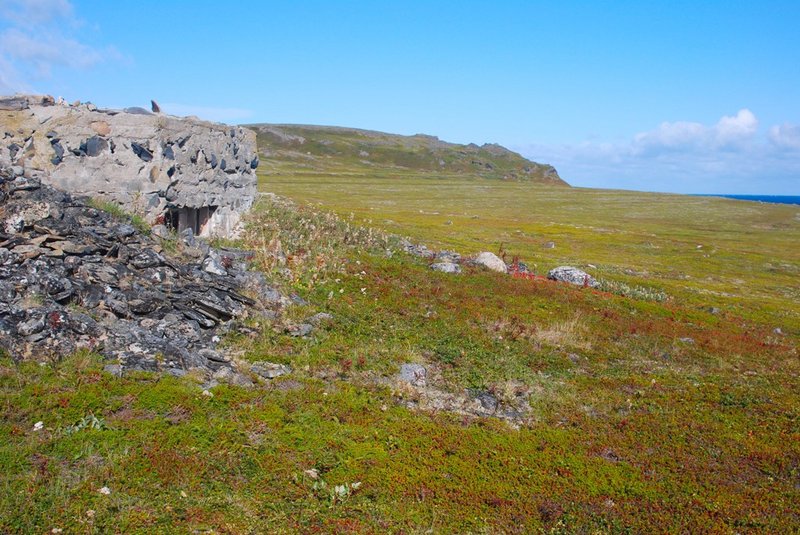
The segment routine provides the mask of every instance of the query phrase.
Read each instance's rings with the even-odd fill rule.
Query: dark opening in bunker
[[[194,235],[203,236],[207,236],[209,230],[208,226],[211,218],[217,209],[216,205],[207,207],[193,208],[184,207],[168,209],[165,215],[165,225],[180,232],[187,228],[191,228]]]

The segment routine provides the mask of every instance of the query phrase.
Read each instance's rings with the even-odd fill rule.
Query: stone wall
[[[152,223],[165,222],[180,230],[188,226],[202,236],[231,236],[235,234],[241,215],[250,208],[255,197],[257,180],[255,172],[258,162],[255,134],[248,129],[207,122],[194,118],[180,118],[137,108],[118,110],[99,109],[89,103],[67,104],[47,96],[19,95],[0,99],[0,164],[9,164],[18,168],[43,171],[45,182],[76,195],[84,195],[119,203],[125,210],[142,215]]]

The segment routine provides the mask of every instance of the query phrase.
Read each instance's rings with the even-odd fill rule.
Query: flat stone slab
[[[266,379],[271,379],[289,374],[292,370],[289,366],[265,361],[260,361],[252,364],[250,370],[254,373]]]

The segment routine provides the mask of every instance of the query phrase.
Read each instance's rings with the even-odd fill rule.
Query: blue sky
[[[608,2],[337,1],[213,2],[38,0],[0,0],[0,93],[41,92],[111,107],[147,105],[152,97],[170,114],[191,114],[227,122],[278,122],[351,126],[405,134],[426,133],[454,142],[499,142],[537,161],[552,163],[572,185],[661,191],[782,194],[800,193],[800,1]]]

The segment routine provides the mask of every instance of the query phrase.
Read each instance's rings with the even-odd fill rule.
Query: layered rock
[[[13,169],[0,167],[0,347],[16,358],[66,355],[85,347],[114,360],[116,369],[166,370],[178,374],[192,368],[230,376],[234,368],[229,357],[215,349],[221,334],[247,316],[276,317],[289,300],[267,284],[262,273],[245,270],[244,253],[233,251],[217,251],[191,239],[191,230],[186,230],[183,256],[172,255],[163,250],[158,240],[144,234],[132,225],[63,192],[41,184],[37,176],[26,178]]]
[[[143,215],[150,223],[163,222],[180,230],[188,227],[201,236],[230,236],[235,234],[241,214],[249,209],[255,199],[258,161],[255,133],[247,129],[202,121],[195,118],[179,118],[138,108],[119,110],[98,109],[91,104],[67,104],[49,97],[19,95],[12,97],[0,97],[0,164],[12,165],[27,171],[43,171],[43,182],[78,195],[84,195],[118,203],[128,211]]]

